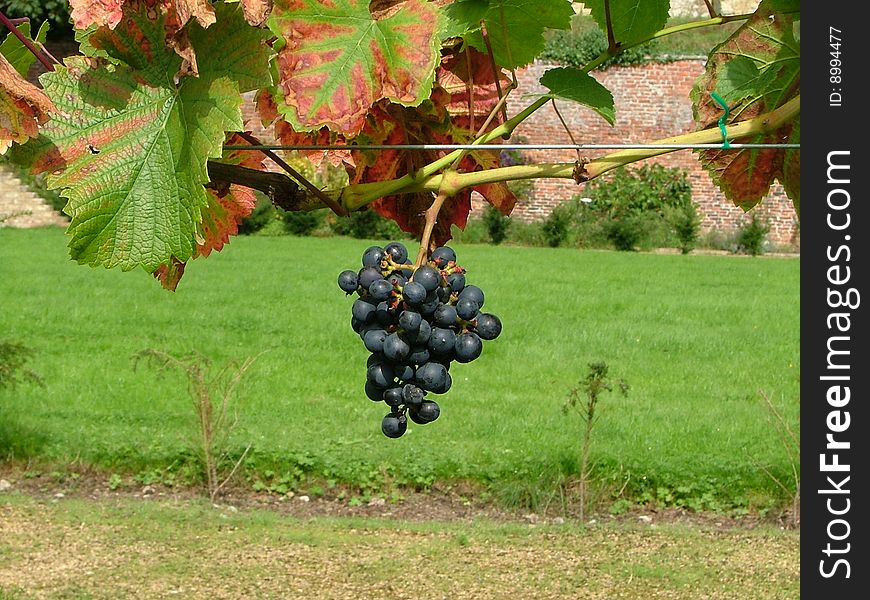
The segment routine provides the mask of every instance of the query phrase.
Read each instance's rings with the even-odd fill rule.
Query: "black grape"
[[[409,416],[413,422],[421,425],[430,423],[436,420],[440,415],[440,407],[435,401],[425,401],[420,404],[420,406],[409,410]]]
[[[399,264],[405,264],[408,258],[408,250],[403,244],[396,242],[391,242],[384,247],[384,251],[391,256],[393,261]]]
[[[479,357],[482,351],[482,342],[480,337],[474,333],[468,332],[457,336],[455,340],[454,353],[456,360],[461,363],[466,363],[474,360]]]
[[[346,270],[338,275],[338,284],[340,288],[348,294],[350,294],[356,291],[359,284],[358,279],[358,273],[351,270]]]
[[[364,253],[362,257],[362,263],[363,267],[373,267],[379,270],[381,262],[384,258],[384,249],[378,246],[370,246]]]
[[[437,268],[442,269],[446,268],[450,262],[455,262],[457,258],[455,251],[448,247],[444,246],[435,249],[430,256],[430,260],[435,263]]]
[[[383,418],[381,426],[382,431],[387,437],[394,438],[400,437],[407,431],[407,418],[402,414],[397,415],[391,412],[389,413]]]
[[[441,277],[438,270],[428,266],[422,266],[414,272],[412,279],[415,282],[423,286],[427,292],[433,292],[438,288],[441,280]]]
[[[480,313],[476,320],[475,330],[482,340],[492,340],[497,338],[501,332],[502,328],[501,322],[497,316],[487,313]]]

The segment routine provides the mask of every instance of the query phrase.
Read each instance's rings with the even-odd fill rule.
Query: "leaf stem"
[[[0,23],[7,27],[14,36],[19,39],[22,43],[43,65],[48,71],[55,71],[55,66],[35,44],[20,32],[15,24],[0,10]]]
[[[296,181],[324,203],[328,207],[339,216],[346,216],[349,214],[346,208],[335,201],[309,181],[273,151],[269,150],[261,150],[261,152],[272,160],[291,175]],[[239,132],[239,136],[246,140],[252,145],[261,145],[261,142],[254,136],[246,132]]]

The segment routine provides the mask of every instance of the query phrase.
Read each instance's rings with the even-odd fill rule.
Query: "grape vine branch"
[[[681,132],[650,144],[716,143],[723,139],[716,124],[723,111],[711,98],[714,93],[729,103],[728,139],[751,147],[698,150],[699,159],[728,198],[746,210],[761,202],[775,181],[781,182],[799,217],[800,60],[798,0],[762,0],[753,13],[721,16],[704,0],[711,17],[668,27],[669,0],[590,0],[584,4],[609,41],[606,49],[582,69],[554,67],[540,78],[546,91],[512,116],[507,113],[508,97],[517,87],[516,70],[530,63],[543,48],[546,29],[569,29],[574,10],[569,0],[120,0],[110,3],[70,0],[80,54],[57,65],[41,48],[44,28],[31,37],[30,23],[0,15],[0,20],[10,31],[0,49],[0,149],[8,159],[45,176],[46,183],[68,199],[70,255],[81,264],[146,270],[174,290],[188,260],[221,250],[255,204],[254,188],[287,211],[328,207],[340,216],[368,205],[422,240],[415,264],[423,265],[432,249],[449,239],[451,225],[465,226],[473,190],[506,215],[517,201],[505,183],[518,179],[571,178],[580,184],[621,166],[653,157],[674,149],[623,150],[575,162],[505,166],[490,145],[510,139],[517,126],[550,102],[576,102],[613,124],[617,116],[612,94],[592,74],[620,53],[657,38],[696,28],[743,22],[726,41],[710,49],[706,68],[691,92],[697,131]],[[277,152],[261,148],[241,114],[245,93],[253,93],[261,122],[283,147],[347,146],[334,151],[298,150],[293,159],[344,166],[350,181],[342,189],[320,190]],[[402,144],[488,145],[480,149],[406,151]],[[23,77],[36,59],[48,69],[37,87]],[[263,159],[269,158],[290,176],[268,171]],[[258,146],[246,151],[240,141]]]

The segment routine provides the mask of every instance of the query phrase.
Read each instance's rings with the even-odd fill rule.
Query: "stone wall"
[[[24,185],[12,170],[4,165],[0,165],[0,227],[17,227],[22,228],[48,226],[66,226],[67,220],[57,213],[37,195]]]

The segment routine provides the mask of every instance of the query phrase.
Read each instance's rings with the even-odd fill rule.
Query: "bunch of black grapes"
[[[391,410],[382,420],[381,428],[386,437],[397,438],[405,434],[408,418],[420,425],[437,420],[441,409],[429,394],[445,394],[453,384],[449,370],[452,362],[468,363],[479,357],[483,348],[482,340],[493,340],[500,334],[502,326],[498,316],[480,311],[484,305],[484,293],[479,287],[466,284],[465,270],[457,264],[455,251],[448,247],[439,247],[431,253],[428,263],[416,269],[408,261],[408,251],[402,243],[392,242],[383,247],[373,246],[364,251],[360,271],[345,270],[338,277],[339,287],[348,294],[358,294],[353,304],[351,325],[371,354],[368,359],[365,393],[373,401],[386,403]]]

